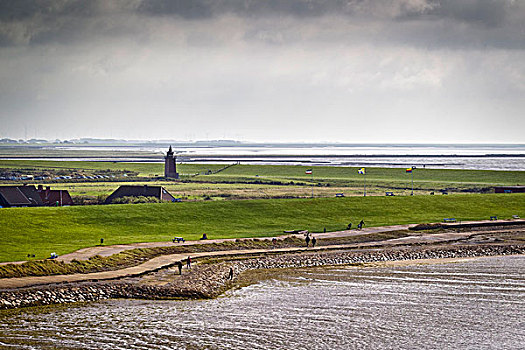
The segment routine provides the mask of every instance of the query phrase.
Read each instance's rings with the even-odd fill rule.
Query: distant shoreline
[[[268,148],[304,148],[323,147],[346,148],[356,148],[361,147],[380,148],[389,147],[396,148],[413,147],[428,148],[474,148],[478,147],[501,148],[521,148],[525,147],[525,143],[414,143],[349,143],[327,142],[260,142],[229,140],[204,140],[188,141],[166,140],[152,140],[154,141],[140,140],[102,139],[81,139],[63,140],[59,142],[54,142],[50,140],[17,140],[11,139],[11,142],[0,142],[0,147],[58,147],[56,148],[71,147],[85,148],[92,147],[124,147],[128,148],[141,147],[169,147],[170,144],[174,147],[193,148],[203,148],[214,147],[229,148],[236,147],[255,148],[259,147]]]
[[[192,155],[178,154],[177,158],[186,158],[204,160],[221,160],[226,161],[232,159],[242,159],[249,162],[252,159],[257,160],[263,158],[300,158],[304,157],[313,158],[525,158],[525,154],[485,154],[481,155],[441,154],[356,154],[305,154],[297,155],[292,154],[288,155],[287,154],[251,155],[223,155],[219,154],[215,155]],[[0,157],[1,160],[9,160],[28,159],[32,160],[53,159],[74,159],[79,157],[57,155],[53,156],[29,156],[12,156]],[[136,156],[132,155],[126,156],[94,156],[86,155],[81,158],[90,159],[104,158],[111,159],[120,159],[125,157],[132,159],[157,159],[162,160],[164,156]],[[289,159],[286,161],[293,161],[293,159]],[[126,163],[126,160],[121,161]]]
[[[419,168],[436,169],[484,170],[525,171],[525,153],[518,154],[450,155],[427,155],[421,154],[411,155],[407,154],[397,155],[380,155],[376,154],[370,155],[357,154],[353,155],[279,155],[275,154],[265,155],[261,154],[233,155],[193,155],[177,154],[177,164],[226,164],[239,163],[245,165],[271,166],[288,165],[326,167],[365,167],[388,168],[403,168],[409,166],[415,166]],[[142,155],[122,153],[118,155],[97,155],[94,150],[93,153],[79,155],[75,154],[39,155],[6,155],[0,156],[0,161],[38,161],[61,162],[93,162],[100,163],[163,164],[163,155],[148,154]]]

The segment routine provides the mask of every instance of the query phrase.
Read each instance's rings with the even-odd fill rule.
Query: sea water
[[[291,349],[525,349],[525,256],[483,258],[443,264],[361,268],[351,267],[336,267],[277,271],[271,278],[244,288],[230,291],[219,298],[211,300],[170,301],[113,300],[77,305],[36,308],[0,313],[0,347],[19,349]]]

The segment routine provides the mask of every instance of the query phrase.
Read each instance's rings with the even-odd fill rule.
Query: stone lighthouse
[[[179,175],[176,170],[176,158],[172,149],[171,144],[165,158],[165,175],[163,175],[167,178],[174,178],[178,179]]]

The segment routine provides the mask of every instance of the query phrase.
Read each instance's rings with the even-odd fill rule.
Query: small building
[[[23,185],[25,186],[0,186],[0,207],[24,207],[43,206],[43,203],[35,186]]]
[[[68,206],[74,204],[72,198],[67,190],[51,190],[49,186],[44,189],[42,185],[38,185],[38,193],[42,201],[44,206]]]
[[[495,193],[525,193],[525,186],[521,186],[517,185],[518,186],[496,186],[495,189]]]
[[[162,201],[170,201],[174,202],[175,198],[162,186],[135,185],[122,185],[109,196],[108,197],[105,202],[107,205],[111,203],[118,198],[129,197],[154,197]]]

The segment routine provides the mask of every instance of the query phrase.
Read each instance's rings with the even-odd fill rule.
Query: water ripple
[[[202,301],[166,301],[114,300],[92,303],[83,306],[59,307],[21,310],[13,313],[0,313],[0,348],[33,349],[50,348],[83,349],[335,349],[387,348],[392,349],[454,349],[463,348],[490,349],[521,349],[525,343],[525,274],[525,256],[489,258],[450,264],[423,265],[379,268],[322,268],[299,270],[291,276],[277,272],[274,278],[239,290],[229,291],[225,297]]]

